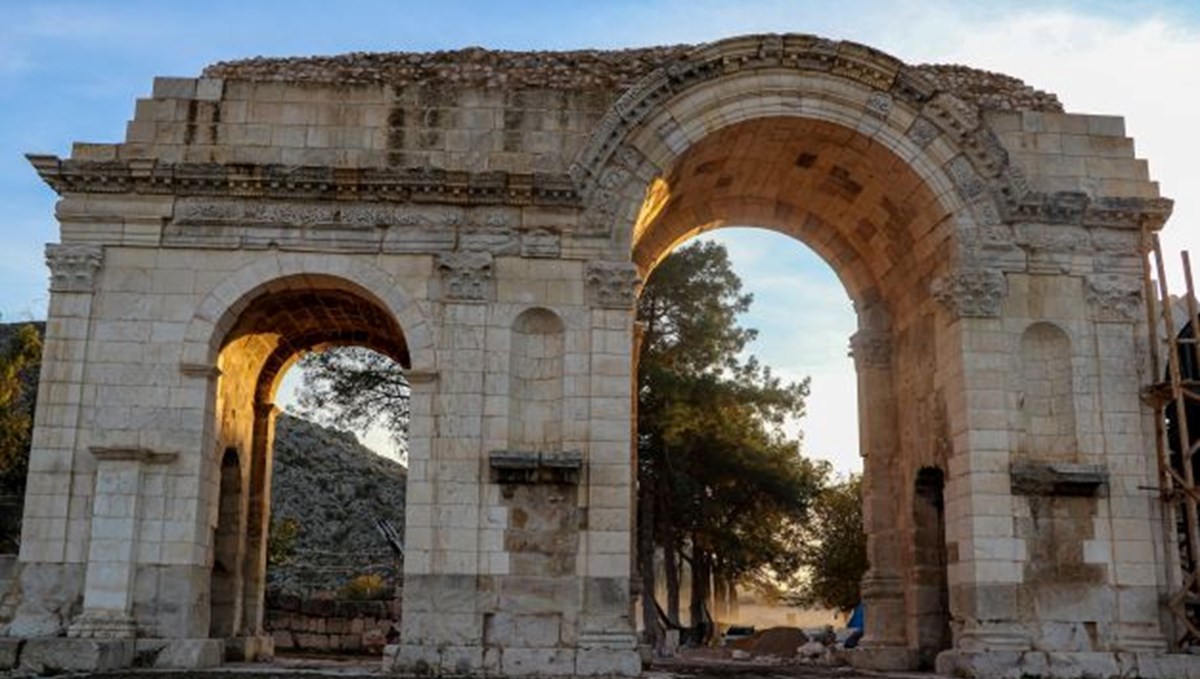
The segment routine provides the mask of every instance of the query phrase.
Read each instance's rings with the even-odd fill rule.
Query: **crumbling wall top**
[[[677,45],[619,50],[530,51],[491,50],[478,47],[424,53],[408,52],[367,53],[361,52],[329,56],[293,57],[259,57],[215,63],[204,69],[203,77],[236,80],[336,84],[386,84],[401,86],[412,84],[527,89],[623,91],[652,71],[682,60],[701,49],[703,45]],[[955,65],[920,65],[913,68],[933,82],[938,89],[950,92],[987,110],[1025,110],[1062,112],[1063,108],[1055,94],[1038,90],[1011,76]]]

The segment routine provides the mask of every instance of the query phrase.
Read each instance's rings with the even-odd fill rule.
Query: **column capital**
[[[1006,293],[1006,282],[1004,274],[1000,270],[986,269],[965,269],[938,277],[931,284],[930,291],[933,297],[939,302],[956,318],[990,318],[999,317],[1001,313],[1001,304]]]
[[[849,342],[849,355],[854,359],[857,370],[886,368],[891,366],[892,344],[890,332],[868,329],[860,329],[851,336]]]
[[[101,245],[75,243],[67,244],[56,244],[52,243],[45,246],[45,261],[51,272],[50,287],[51,292],[93,292],[95,275],[102,265],[104,251]]]
[[[594,306],[619,309],[631,309],[636,305],[642,281],[636,265],[630,262],[608,261],[592,261],[587,264],[585,276],[590,300]]]
[[[441,277],[443,299],[450,301],[487,302],[492,296],[494,274],[492,253],[484,251],[461,251],[438,254],[436,267]]]

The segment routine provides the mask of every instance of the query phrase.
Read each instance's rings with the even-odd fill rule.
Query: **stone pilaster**
[[[275,420],[279,412],[274,403],[258,403],[255,407],[247,512],[246,535],[243,564],[243,599],[241,635],[247,637],[264,636],[264,606],[265,598],[267,540],[270,518],[272,457]]]
[[[93,448],[91,452],[96,459],[95,490],[89,547],[83,613],[68,627],[68,636],[79,638],[123,639],[136,637],[136,628],[132,616],[133,590],[137,556],[139,510],[143,464],[170,462],[176,455],[132,448]]]
[[[857,372],[860,421],[860,447],[864,460],[864,520],[870,569],[864,577],[862,589],[864,604],[868,612],[864,636],[856,662],[879,669],[907,669],[910,663],[903,621],[905,617],[904,582],[900,573],[900,546],[895,503],[899,488],[896,441],[897,437],[897,410],[893,385],[892,344],[890,333],[883,330],[861,329],[852,336],[850,345]]]

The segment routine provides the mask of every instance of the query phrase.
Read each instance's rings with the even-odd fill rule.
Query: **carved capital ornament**
[[[437,268],[441,276],[443,287],[443,297],[448,300],[481,302],[488,300],[492,289],[493,271],[493,258],[491,252],[473,251],[463,251],[439,254],[437,260]]]
[[[630,309],[635,305],[642,281],[635,265],[628,262],[593,261],[587,264],[586,279],[590,301],[596,307]]]
[[[891,337],[886,333],[869,330],[859,330],[851,336],[849,343],[849,354],[853,359],[858,370],[889,367],[891,363],[892,349]]]
[[[1004,274],[999,271],[987,269],[962,271],[942,276],[934,280],[930,289],[932,296],[957,318],[990,318],[999,317],[1001,310],[1001,304],[1006,292],[1006,284]]]
[[[50,290],[54,292],[91,292],[94,287],[94,279],[103,262],[103,247],[98,245],[84,244],[48,244],[45,249],[45,261],[51,272]]]

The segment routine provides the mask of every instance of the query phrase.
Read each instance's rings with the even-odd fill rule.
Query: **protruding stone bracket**
[[[1013,464],[1010,469],[1012,495],[1045,496],[1095,497],[1106,495],[1110,475],[1104,465],[1035,461],[1020,461]]]
[[[215,379],[221,376],[222,372],[217,366],[205,364],[185,363],[180,363],[180,372],[185,376],[193,378],[210,379]]]
[[[436,382],[439,378],[439,372],[428,370],[404,370],[403,374],[407,382],[411,385],[424,384],[428,384]]]
[[[102,265],[104,252],[103,246],[90,244],[47,244],[45,250],[46,263],[51,272],[50,287],[51,292],[92,292],[94,288],[95,275]]]
[[[489,453],[489,465],[492,471],[492,481],[501,484],[532,484],[575,485],[579,484],[582,465],[582,454],[578,451],[549,452],[515,451],[500,450]]]
[[[97,461],[136,461],[148,464],[168,464],[179,458],[179,453],[175,451],[158,451],[136,446],[107,447],[90,447],[89,451]]]
[[[1051,193],[1030,192],[1023,195],[1010,209],[1009,221],[1014,223],[1029,222],[1045,224],[1072,224],[1090,227],[1102,227],[1120,229],[1160,229],[1173,212],[1173,201],[1168,198],[1151,198],[1123,196],[1093,198],[1086,193],[1077,191],[1060,191]]]

